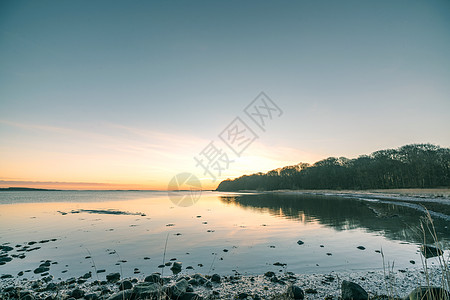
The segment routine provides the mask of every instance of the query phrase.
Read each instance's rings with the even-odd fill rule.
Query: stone
[[[198,300],[203,299],[202,297],[195,293],[191,292],[186,292],[176,299],[183,300]]]
[[[125,291],[121,291],[110,296],[107,300],[129,300],[131,299],[133,295],[133,291],[131,290],[123,290]]]
[[[146,277],[144,281],[146,282],[155,283],[161,283],[161,277],[158,273],[154,273]]]
[[[46,290],[50,291],[51,290],[55,290],[59,287],[54,283],[50,283],[46,286]]]
[[[439,256],[443,254],[443,251],[440,249],[430,245],[422,245],[421,247],[421,251],[423,255],[426,259],[433,257]]]
[[[181,296],[184,292],[185,293],[188,286],[188,282],[184,279],[182,279],[170,287],[169,287],[171,296],[176,298]]]
[[[171,271],[175,274],[179,274],[177,273],[181,272],[182,268],[182,263],[180,262],[174,262],[171,268]]]
[[[70,294],[70,296],[76,299],[79,299],[84,297],[85,293],[84,291],[78,288],[77,288],[73,290],[72,290]]]
[[[297,242],[298,245],[302,245],[305,243],[303,241],[299,240]]]
[[[213,274],[211,277],[211,282],[213,282],[220,283],[221,279],[220,275],[218,274]]]
[[[6,251],[4,252],[12,251],[14,248],[11,247],[6,245],[0,245],[0,251]]]
[[[111,273],[107,275],[106,274],[106,278],[108,282],[115,282],[119,280],[120,280],[120,273]]]
[[[431,300],[450,299],[450,293],[444,289],[440,287],[417,287],[404,299],[407,300],[423,300],[421,299]]]
[[[85,300],[97,300],[99,299],[99,295],[96,293],[89,293],[91,294],[86,294],[84,297]]]
[[[36,268],[33,272],[36,274],[43,273],[48,271],[51,270],[47,267],[39,266],[41,267]]]
[[[119,286],[119,290],[126,290],[131,289],[133,288],[133,284],[129,280],[125,280],[121,282]]]
[[[145,283],[140,283],[134,286],[132,290],[133,294],[133,297],[134,295],[136,299],[148,299],[157,298],[159,294],[160,295],[162,291],[162,287],[159,283],[155,283],[143,282]]]
[[[12,261],[12,257],[6,256],[4,257],[0,257],[0,262],[4,262],[4,263]]]
[[[365,250],[366,248],[363,246],[358,246],[357,249],[361,250]]]
[[[353,282],[348,281],[344,280],[342,283],[341,288],[341,296],[343,300],[367,300],[368,298],[368,293],[359,285]]]
[[[264,274],[266,277],[271,277],[275,276],[275,273],[271,271],[269,271]]]

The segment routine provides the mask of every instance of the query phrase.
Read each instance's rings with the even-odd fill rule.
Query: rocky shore
[[[229,276],[196,274],[188,275],[180,273],[169,276],[162,276],[157,272],[141,278],[122,278],[121,273],[112,273],[104,275],[104,280],[99,279],[98,275],[90,272],[78,278],[71,278],[61,281],[54,280],[53,276],[49,274],[37,280],[32,280],[13,278],[2,278],[0,282],[0,299],[42,300],[54,300],[58,299],[71,300],[81,299],[92,300],[161,299],[180,299],[184,300],[195,299],[369,299],[421,299],[420,294],[429,292],[435,295],[434,299],[448,299],[449,294],[441,289],[442,269],[435,267],[427,270],[427,274],[418,268],[406,271],[401,270],[387,274],[383,271],[321,274],[294,274],[290,272],[275,273],[270,271],[257,276],[242,276],[238,274]],[[427,276],[431,286],[438,287],[431,290],[419,288],[427,285]]]

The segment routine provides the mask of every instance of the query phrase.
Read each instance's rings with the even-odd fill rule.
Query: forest
[[[330,157],[312,164],[301,163],[272,170],[266,173],[260,173],[245,175],[235,179],[228,179],[221,182],[216,190],[223,191],[255,190],[264,191],[287,189],[299,190],[306,189],[333,189],[337,190],[344,189],[360,190],[367,189],[421,188],[450,187],[450,149],[431,144],[409,144],[396,149],[379,150],[369,155],[362,155],[354,159]]]

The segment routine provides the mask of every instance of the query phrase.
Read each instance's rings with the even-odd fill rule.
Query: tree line
[[[298,189],[378,189],[450,187],[450,148],[444,148],[431,144],[409,144],[396,149],[379,150],[369,155],[362,155],[354,159],[330,157],[312,164],[302,163],[273,170],[266,173],[259,173],[242,176],[233,180],[229,179],[222,181],[217,188],[218,191],[259,190]]]

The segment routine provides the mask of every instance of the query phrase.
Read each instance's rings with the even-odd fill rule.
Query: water
[[[424,212],[407,206],[364,199],[306,195],[241,194],[205,192],[195,205],[188,207],[178,207],[171,202],[165,192],[99,191],[63,191],[59,192],[30,191],[26,192],[0,192],[0,243],[15,247],[8,255],[26,255],[22,259],[18,257],[0,267],[0,274],[10,274],[15,276],[18,272],[36,269],[43,259],[58,263],[51,266],[50,273],[56,278],[77,277],[89,272],[102,269],[107,272],[98,274],[99,279],[112,272],[120,272],[125,276],[142,277],[156,271],[171,275],[170,267],[157,268],[173,258],[183,263],[183,273],[224,274],[261,274],[268,271],[291,271],[297,273],[328,273],[334,271],[350,271],[379,270],[383,268],[382,256],[375,251],[383,250],[386,262],[394,262],[397,269],[412,268],[422,264],[418,246],[424,238],[418,229]],[[448,248],[450,237],[447,220],[437,218],[435,225],[440,242]],[[37,242],[27,249],[41,247],[32,251],[18,251],[30,242]],[[39,278],[40,274],[34,274],[31,270],[23,275],[28,278]],[[359,250],[357,246],[364,246],[366,250]],[[277,262],[287,265],[276,267]],[[304,244],[297,244],[300,239]]]

